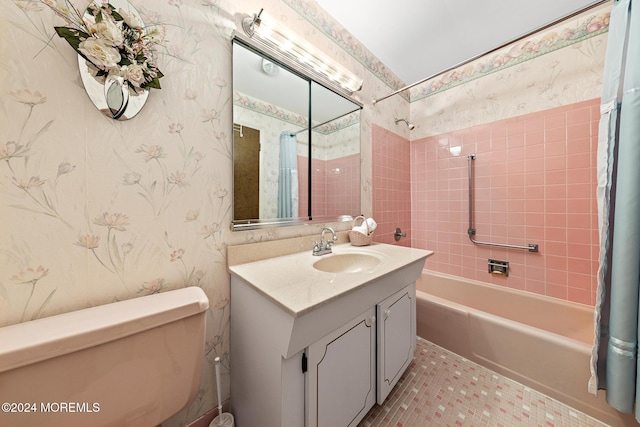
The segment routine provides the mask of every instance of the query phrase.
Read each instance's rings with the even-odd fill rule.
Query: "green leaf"
[[[47,306],[57,290],[57,288],[50,293],[43,303],[33,315],[31,319],[32,320],[33,320],[39,317],[43,309]]]
[[[115,21],[123,21],[124,19],[119,13],[114,10],[116,9],[112,9],[112,17],[113,17]]]
[[[30,138],[26,145],[28,149],[38,137],[39,138],[42,134],[46,132],[52,124],[54,120],[51,120],[45,124],[34,136]]]
[[[152,202],[148,196],[141,192],[137,192],[137,194],[139,194],[141,196],[150,203],[152,203]]]
[[[6,290],[6,289],[2,283],[1,281],[0,283],[0,298],[5,300],[8,301],[9,299],[8,293]]]
[[[55,212],[55,210],[52,202],[48,196],[47,195],[45,191],[42,192],[45,202],[46,206],[51,210]]]
[[[55,31],[60,37],[65,39],[71,46],[74,50],[78,51],[80,43],[91,36],[79,30],[67,27],[54,27]]]
[[[157,77],[152,80],[144,84],[144,88],[148,89],[150,88],[161,89],[160,83],[158,78]]]
[[[114,267],[117,271],[119,269],[117,268],[122,266],[122,261],[119,250],[117,242],[116,237],[117,236],[113,235],[110,244],[111,242],[112,248],[112,253],[115,259],[114,263]]]
[[[156,77],[155,77],[151,80],[143,85],[141,86],[147,89],[151,88],[160,89],[161,89],[160,83],[159,80],[160,78],[164,77],[163,73],[156,69]]]

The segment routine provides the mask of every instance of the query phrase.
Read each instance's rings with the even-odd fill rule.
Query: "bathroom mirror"
[[[354,216],[360,214],[360,105],[318,83],[273,55],[261,51],[243,39],[233,38],[233,158],[234,162],[233,219],[232,226],[233,230],[289,225],[317,220],[331,221],[345,215]]]

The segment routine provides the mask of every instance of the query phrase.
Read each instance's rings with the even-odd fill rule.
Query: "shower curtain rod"
[[[429,80],[467,64],[486,55],[490,54],[516,42],[531,36],[539,32],[547,29],[568,19],[570,19],[584,12],[597,7],[613,0],[600,0],[576,11],[566,15],[552,22],[537,28],[527,33],[509,41],[483,53],[474,56],[466,60],[427,77],[421,80],[401,88],[383,97],[373,100],[373,105],[375,105],[379,102],[423,83]]]

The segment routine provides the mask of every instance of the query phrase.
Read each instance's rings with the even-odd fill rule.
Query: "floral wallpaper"
[[[162,425],[185,425],[217,406],[213,359],[219,355],[223,360],[222,399],[229,398],[229,275],[226,268],[227,245],[316,234],[324,224],[237,232],[230,232],[232,201],[232,129],[231,36],[243,16],[265,6],[273,16],[287,24],[365,79],[365,87],[355,98],[366,105],[386,92],[386,85],[281,0],[258,1],[250,0],[138,0],[133,3],[147,24],[160,26],[166,39],[157,53],[157,62],[163,73],[162,89],[152,91],[144,108],[133,120],[120,122],[109,119],[95,109],[85,92],[79,76],[76,52],[54,33],[53,26],[65,24],[37,0],[9,0],[0,5],[0,327],[98,305],[188,286],[200,286],[210,299],[203,380],[196,402]],[[362,204],[365,215],[371,212],[370,124],[390,125],[395,111],[408,116],[408,103],[400,97],[375,110],[367,106],[361,116],[362,154]],[[72,1],[80,9],[86,8],[87,0]],[[333,223],[336,230],[346,229],[350,224]]]
[[[210,299],[203,385],[196,402],[169,424],[182,424],[214,406],[213,358],[221,355],[226,371],[224,394],[228,395],[229,278],[226,269],[226,238],[230,204],[229,185],[231,152],[228,137],[230,110],[228,35],[216,1],[188,5],[180,1],[157,2],[141,1],[136,5],[146,23],[159,25],[169,41],[157,54],[165,75],[162,91],[153,91],[143,111],[133,120],[124,123],[110,120],[97,111],[86,95],[78,73],[77,56],[65,41],[54,35],[53,26],[62,24],[47,7],[36,1],[8,1],[0,5],[3,32],[0,61],[0,164],[0,228],[0,326],[187,286],[201,286]],[[202,53],[205,42],[213,51],[209,54]],[[76,2],[81,10],[87,2]]]

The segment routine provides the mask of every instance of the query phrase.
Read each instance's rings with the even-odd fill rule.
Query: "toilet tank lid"
[[[0,373],[9,370],[105,343],[204,312],[209,306],[209,302],[201,287],[188,287],[180,289],[103,305],[30,321],[0,328]]]

